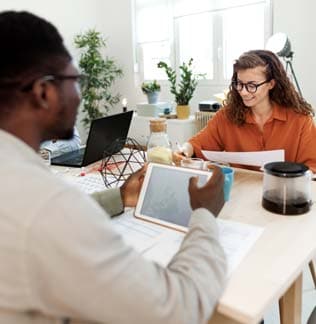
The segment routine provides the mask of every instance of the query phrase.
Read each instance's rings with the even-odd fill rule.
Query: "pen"
[[[182,147],[183,146],[180,146],[179,142],[176,141],[175,143],[178,150],[178,151],[186,157],[187,157],[187,153],[185,152],[184,151]]]
[[[176,141],[175,143],[177,148],[179,151],[179,152],[183,153],[183,150],[179,143],[179,142]]]

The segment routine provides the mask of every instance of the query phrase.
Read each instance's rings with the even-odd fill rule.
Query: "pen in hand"
[[[175,141],[177,142],[175,143],[178,150],[178,151],[186,157],[188,157],[188,156],[187,152],[184,151],[182,147],[183,146],[180,146],[179,142]]]

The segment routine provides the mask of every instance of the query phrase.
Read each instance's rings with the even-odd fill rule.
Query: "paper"
[[[263,232],[264,228],[260,227],[226,220],[216,219],[219,227],[219,241],[222,246],[227,259],[227,277],[230,277],[232,273],[237,267]],[[156,244],[145,253],[144,256],[159,263],[164,266],[166,266],[179,249],[185,234],[174,231],[164,233]]]
[[[129,244],[146,257],[164,266],[166,266],[179,249],[185,234],[159,225],[137,219],[133,215],[133,210],[130,210],[123,215],[113,218],[112,222],[117,231],[121,233],[127,244]],[[227,276],[230,276],[231,274],[246,255],[262,233],[264,228],[232,221],[217,219],[219,230],[219,239],[227,258],[228,268]]]
[[[228,271],[227,275],[230,276],[240,263],[260,236],[264,230],[264,228],[256,226],[232,221],[217,219],[217,222],[219,226],[219,239],[224,251],[227,258],[228,267]]]
[[[208,151],[202,150],[203,155],[210,161],[219,162],[241,164],[262,167],[266,163],[278,161],[284,161],[284,150],[257,151],[253,152],[236,152],[214,151]]]
[[[125,242],[135,248],[138,252],[142,253],[152,246],[157,243],[164,231],[164,228],[160,226],[155,226],[148,222],[142,221],[138,219],[133,216],[133,210],[128,210],[122,215],[112,218],[111,222],[118,233],[119,232],[121,234]]]

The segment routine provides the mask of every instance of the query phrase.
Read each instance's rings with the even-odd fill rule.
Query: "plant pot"
[[[177,105],[176,110],[178,120],[179,119],[188,119],[190,115],[190,106],[188,105]]]
[[[147,93],[147,97],[149,105],[150,104],[154,104],[158,102],[158,100],[159,92],[149,92],[151,93]]]

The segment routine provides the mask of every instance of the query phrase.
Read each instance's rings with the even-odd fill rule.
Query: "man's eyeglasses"
[[[73,81],[80,82],[78,83],[82,86],[86,79],[86,76],[81,74],[76,74],[78,75],[47,75],[36,79],[22,87],[20,90],[24,92],[29,91],[33,88],[34,83],[38,80],[51,82],[56,81],[75,80]]]
[[[233,81],[231,84],[233,88],[239,92],[245,87],[248,92],[250,93],[254,93],[257,91],[258,87],[262,86],[262,85],[271,81],[271,79],[268,79],[260,83],[256,84],[252,82],[246,83],[244,83],[240,81]]]

